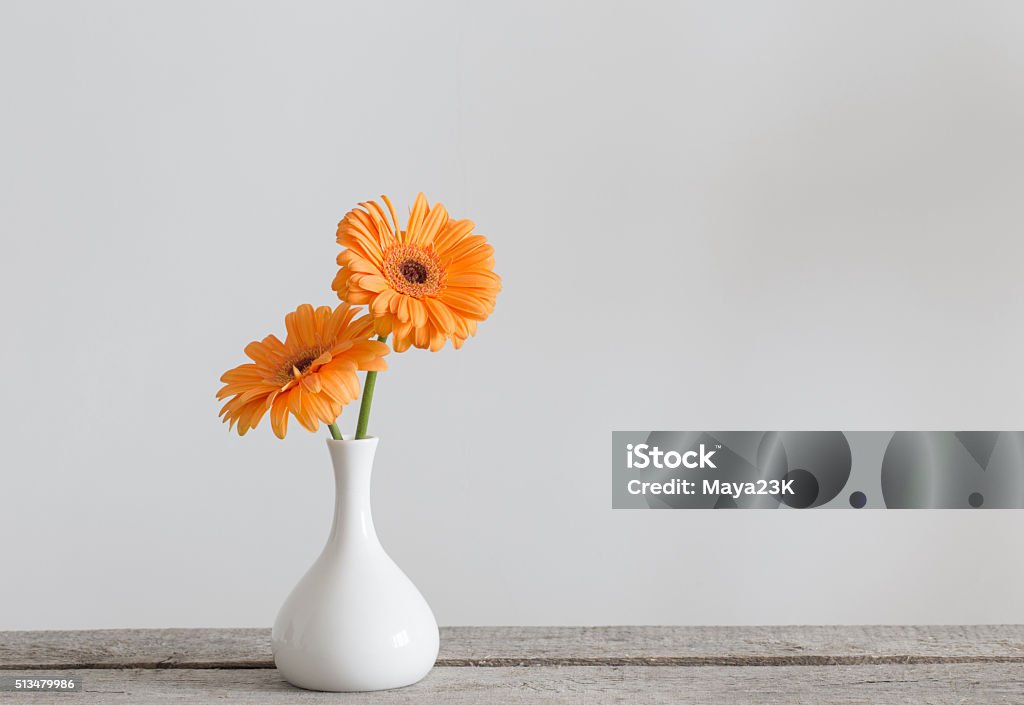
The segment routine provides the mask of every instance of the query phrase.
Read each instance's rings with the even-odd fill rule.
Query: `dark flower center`
[[[441,266],[437,256],[430,247],[425,248],[419,245],[394,244],[384,254],[382,272],[395,292],[402,295],[417,298],[434,295],[446,285],[445,272]]]
[[[300,373],[305,373],[310,368],[312,364],[319,356],[318,354],[311,353],[293,363],[294,367],[298,369]]]
[[[415,284],[423,284],[428,279],[428,273],[426,267],[419,262],[412,260],[406,260],[400,265],[399,270],[400,274],[409,282]]]

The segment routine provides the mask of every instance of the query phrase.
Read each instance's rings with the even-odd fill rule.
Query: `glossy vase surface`
[[[355,440],[327,440],[334,469],[336,495],[333,525],[322,553],[286,599],[272,629],[272,646],[276,666],[287,681],[301,688],[324,691],[368,691],[402,687],[419,681],[431,670],[439,649],[438,627],[430,607],[412,582],[385,552],[375,532],[370,505],[371,474],[378,438]]]

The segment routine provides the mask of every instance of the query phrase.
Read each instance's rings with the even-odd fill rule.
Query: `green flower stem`
[[[364,383],[364,386],[355,436],[356,440],[367,438],[367,430],[372,402],[377,372],[375,371],[367,371]],[[379,342],[386,342],[388,336],[384,335],[377,338]]]
[[[336,422],[336,421],[328,425],[331,435],[334,440],[343,440],[343,437]]]

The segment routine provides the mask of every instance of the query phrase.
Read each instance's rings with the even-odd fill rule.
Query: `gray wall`
[[[335,223],[354,202],[387,192],[406,205],[420,188],[492,237],[505,286],[495,314],[461,352],[396,354],[379,384],[372,429],[381,438],[373,503],[382,540],[448,624],[1024,622],[1024,514],[1017,512],[614,512],[610,507],[610,432],[614,429],[1023,429],[1024,17],[1017,2],[527,2],[493,3],[5,2],[0,9],[0,186],[3,403],[0,407],[0,628],[266,625],[323,542],[330,522],[330,475],[324,437],[296,430],[282,443],[266,427],[241,440],[216,422],[218,378],[249,340],[283,329],[282,315],[300,302],[331,303]]]

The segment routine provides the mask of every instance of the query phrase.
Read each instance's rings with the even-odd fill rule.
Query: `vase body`
[[[374,530],[370,504],[371,471],[378,438],[357,440],[327,441],[334,469],[336,493],[334,518],[330,534],[322,553],[286,599],[274,624],[271,641],[276,666],[287,681],[301,688],[324,691],[368,691],[401,687],[417,682],[429,672],[436,660],[439,644],[438,626],[430,607],[411,581],[385,552]]]

